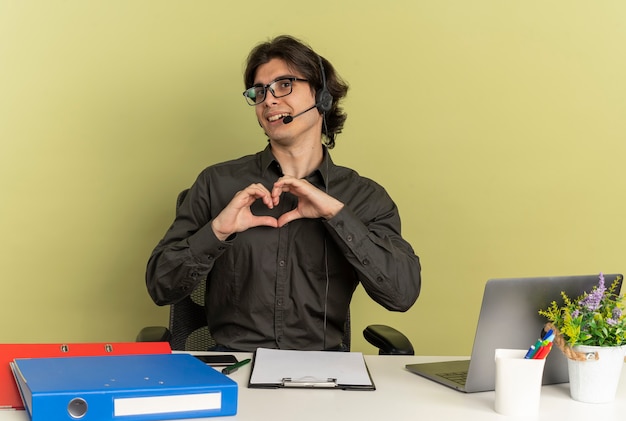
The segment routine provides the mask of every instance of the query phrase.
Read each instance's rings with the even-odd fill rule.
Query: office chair
[[[170,305],[169,327],[159,326],[144,327],[139,333],[136,339],[137,342],[169,342],[172,350],[191,351],[205,351],[216,345],[209,331],[206,313],[204,307],[205,291],[206,285],[202,281],[189,296],[174,304]],[[363,332],[365,339],[379,349],[379,355],[414,355],[414,350],[411,343],[405,335],[393,328],[385,325],[369,325]],[[350,313],[348,313],[344,329],[343,345],[349,350],[351,345]],[[187,189],[180,192],[176,201],[176,211],[180,207],[189,189]]]

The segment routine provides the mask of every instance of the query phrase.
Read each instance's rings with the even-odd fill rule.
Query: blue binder
[[[237,411],[238,385],[233,380],[188,354],[158,354],[154,355],[140,355],[15,359],[11,364],[24,404],[33,421],[108,421],[161,420],[235,415]]]

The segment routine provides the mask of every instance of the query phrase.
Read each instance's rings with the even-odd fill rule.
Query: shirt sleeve
[[[412,306],[419,296],[421,285],[421,268],[419,258],[415,254],[410,244],[400,236],[400,220],[397,208],[387,195],[385,200],[371,201],[372,206],[378,214],[369,216],[364,223],[347,205],[334,217],[326,222],[332,237],[359,275],[360,282],[370,297],[388,310],[397,311],[406,311]],[[382,209],[380,203],[387,204],[388,210]]]
[[[149,293],[154,302],[159,305],[167,305],[179,301],[191,293],[199,283],[206,280],[209,273],[213,268],[215,260],[232,245],[231,241],[220,241],[213,232],[207,215],[194,212],[190,202],[194,200],[195,194],[193,187],[189,194],[189,198],[178,208],[176,219],[163,238],[152,252],[147,265],[146,276],[146,285]]]

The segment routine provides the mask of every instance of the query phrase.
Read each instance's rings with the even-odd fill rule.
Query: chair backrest
[[[169,327],[171,335],[170,345],[173,350],[196,351],[205,351],[217,345],[211,335],[208,327],[207,318],[204,308],[205,290],[205,283],[201,282],[193,292],[182,300],[170,306],[170,316]]]
[[[204,306],[206,286],[205,282],[201,282],[193,291],[191,294],[180,301],[170,306],[170,311],[169,328],[171,336],[170,345],[173,350],[190,351],[206,351],[217,344],[209,332],[207,316]],[[348,313],[344,327],[344,335],[342,341],[349,351],[351,344],[350,311]],[[176,212],[187,195],[188,189],[180,192],[177,198],[176,205]]]

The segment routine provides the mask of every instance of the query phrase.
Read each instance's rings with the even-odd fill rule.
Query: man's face
[[[306,110],[315,104],[315,95],[308,82],[295,80],[286,82],[291,84],[292,90],[290,94],[277,98],[270,92],[268,87],[264,100],[255,106],[256,117],[268,137],[275,142],[292,144],[302,136],[314,136],[319,140],[321,136],[321,117],[318,111],[314,109],[299,116],[288,124],[284,124],[283,118],[287,116],[294,116],[299,113]],[[254,84],[264,86],[278,80],[289,77],[293,78],[304,79],[303,75],[289,67],[286,62],[280,59],[274,59],[258,67],[255,75]],[[274,87],[277,91],[284,85]]]

